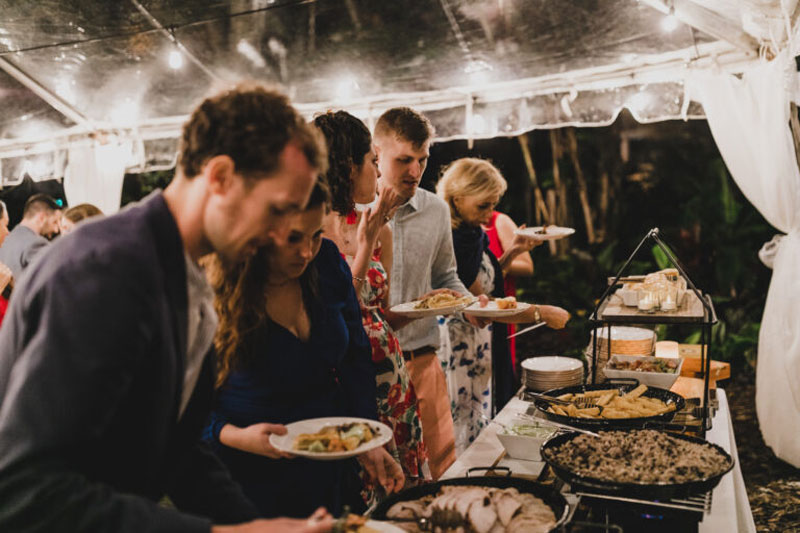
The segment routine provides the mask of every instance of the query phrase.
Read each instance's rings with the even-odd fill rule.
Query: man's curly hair
[[[178,158],[178,168],[185,178],[192,178],[200,173],[207,160],[219,155],[228,155],[234,162],[236,171],[248,179],[265,177],[279,168],[280,155],[287,143],[294,142],[303,153],[311,166],[323,173],[326,168],[327,156],[324,145],[317,131],[310,127],[282,93],[259,84],[243,83],[206,99],[197,107],[183,127]]]
[[[340,215],[347,215],[355,209],[352,174],[353,169],[360,169],[363,164],[365,155],[371,150],[372,138],[367,126],[359,119],[344,111],[329,112],[316,116],[312,124],[321,131],[326,141],[328,156],[328,168],[325,178],[330,188],[332,200],[332,209]]]

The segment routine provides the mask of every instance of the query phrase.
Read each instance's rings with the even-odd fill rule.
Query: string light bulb
[[[169,52],[168,58],[168,62],[170,69],[177,70],[181,69],[184,63],[184,58],[180,51],[176,49],[174,49]]]

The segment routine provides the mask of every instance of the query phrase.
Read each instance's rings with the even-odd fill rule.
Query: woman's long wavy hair
[[[355,207],[353,195],[353,169],[359,169],[363,164],[365,155],[370,151],[372,144],[372,137],[366,125],[358,118],[344,111],[329,111],[314,118],[313,123],[322,133],[326,141],[328,152],[328,169],[324,177],[330,188],[332,209],[340,215],[346,215],[352,212]]]
[[[217,365],[216,388],[222,387],[233,369],[248,367],[257,355],[251,352],[247,342],[254,333],[268,324],[266,289],[269,278],[269,255],[274,247],[268,246],[259,249],[252,257],[235,266],[226,266],[216,253],[204,258],[203,263],[209,282],[215,293],[215,308],[219,318],[219,323],[214,342],[217,353]],[[318,299],[317,272],[313,260],[299,278],[306,311],[314,309]],[[322,206],[327,210],[331,196],[326,183],[318,180],[312,192],[306,211]]]

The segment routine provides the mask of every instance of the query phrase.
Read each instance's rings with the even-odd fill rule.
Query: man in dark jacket
[[[318,512],[314,520],[253,521],[257,514],[217,459],[199,440],[213,395],[214,359],[210,353],[216,320],[211,301],[213,296],[196,262],[199,257],[215,251],[228,262],[237,262],[267,242],[280,225],[282,216],[304,206],[324,160],[324,148],[285,97],[257,86],[242,86],[203,101],[184,127],[176,176],[168,188],[110,218],[88,223],[50,245],[16,289],[0,334],[0,532],[53,532],[237,531],[238,526],[220,527],[212,524],[241,524],[248,531],[318,532],[330,528],[330,517]],[[157,505],[166,494],[177,509]]]

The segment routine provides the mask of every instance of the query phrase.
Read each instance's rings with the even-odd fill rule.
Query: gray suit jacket
[[[18,280],[21,273],[33,259],[37,253],[41,251],[49,242],[49,241],[29,228],[20,224],[18,224],[8,235],[0,248],[0,261],[9,267],[13,274],[14,278]]]

